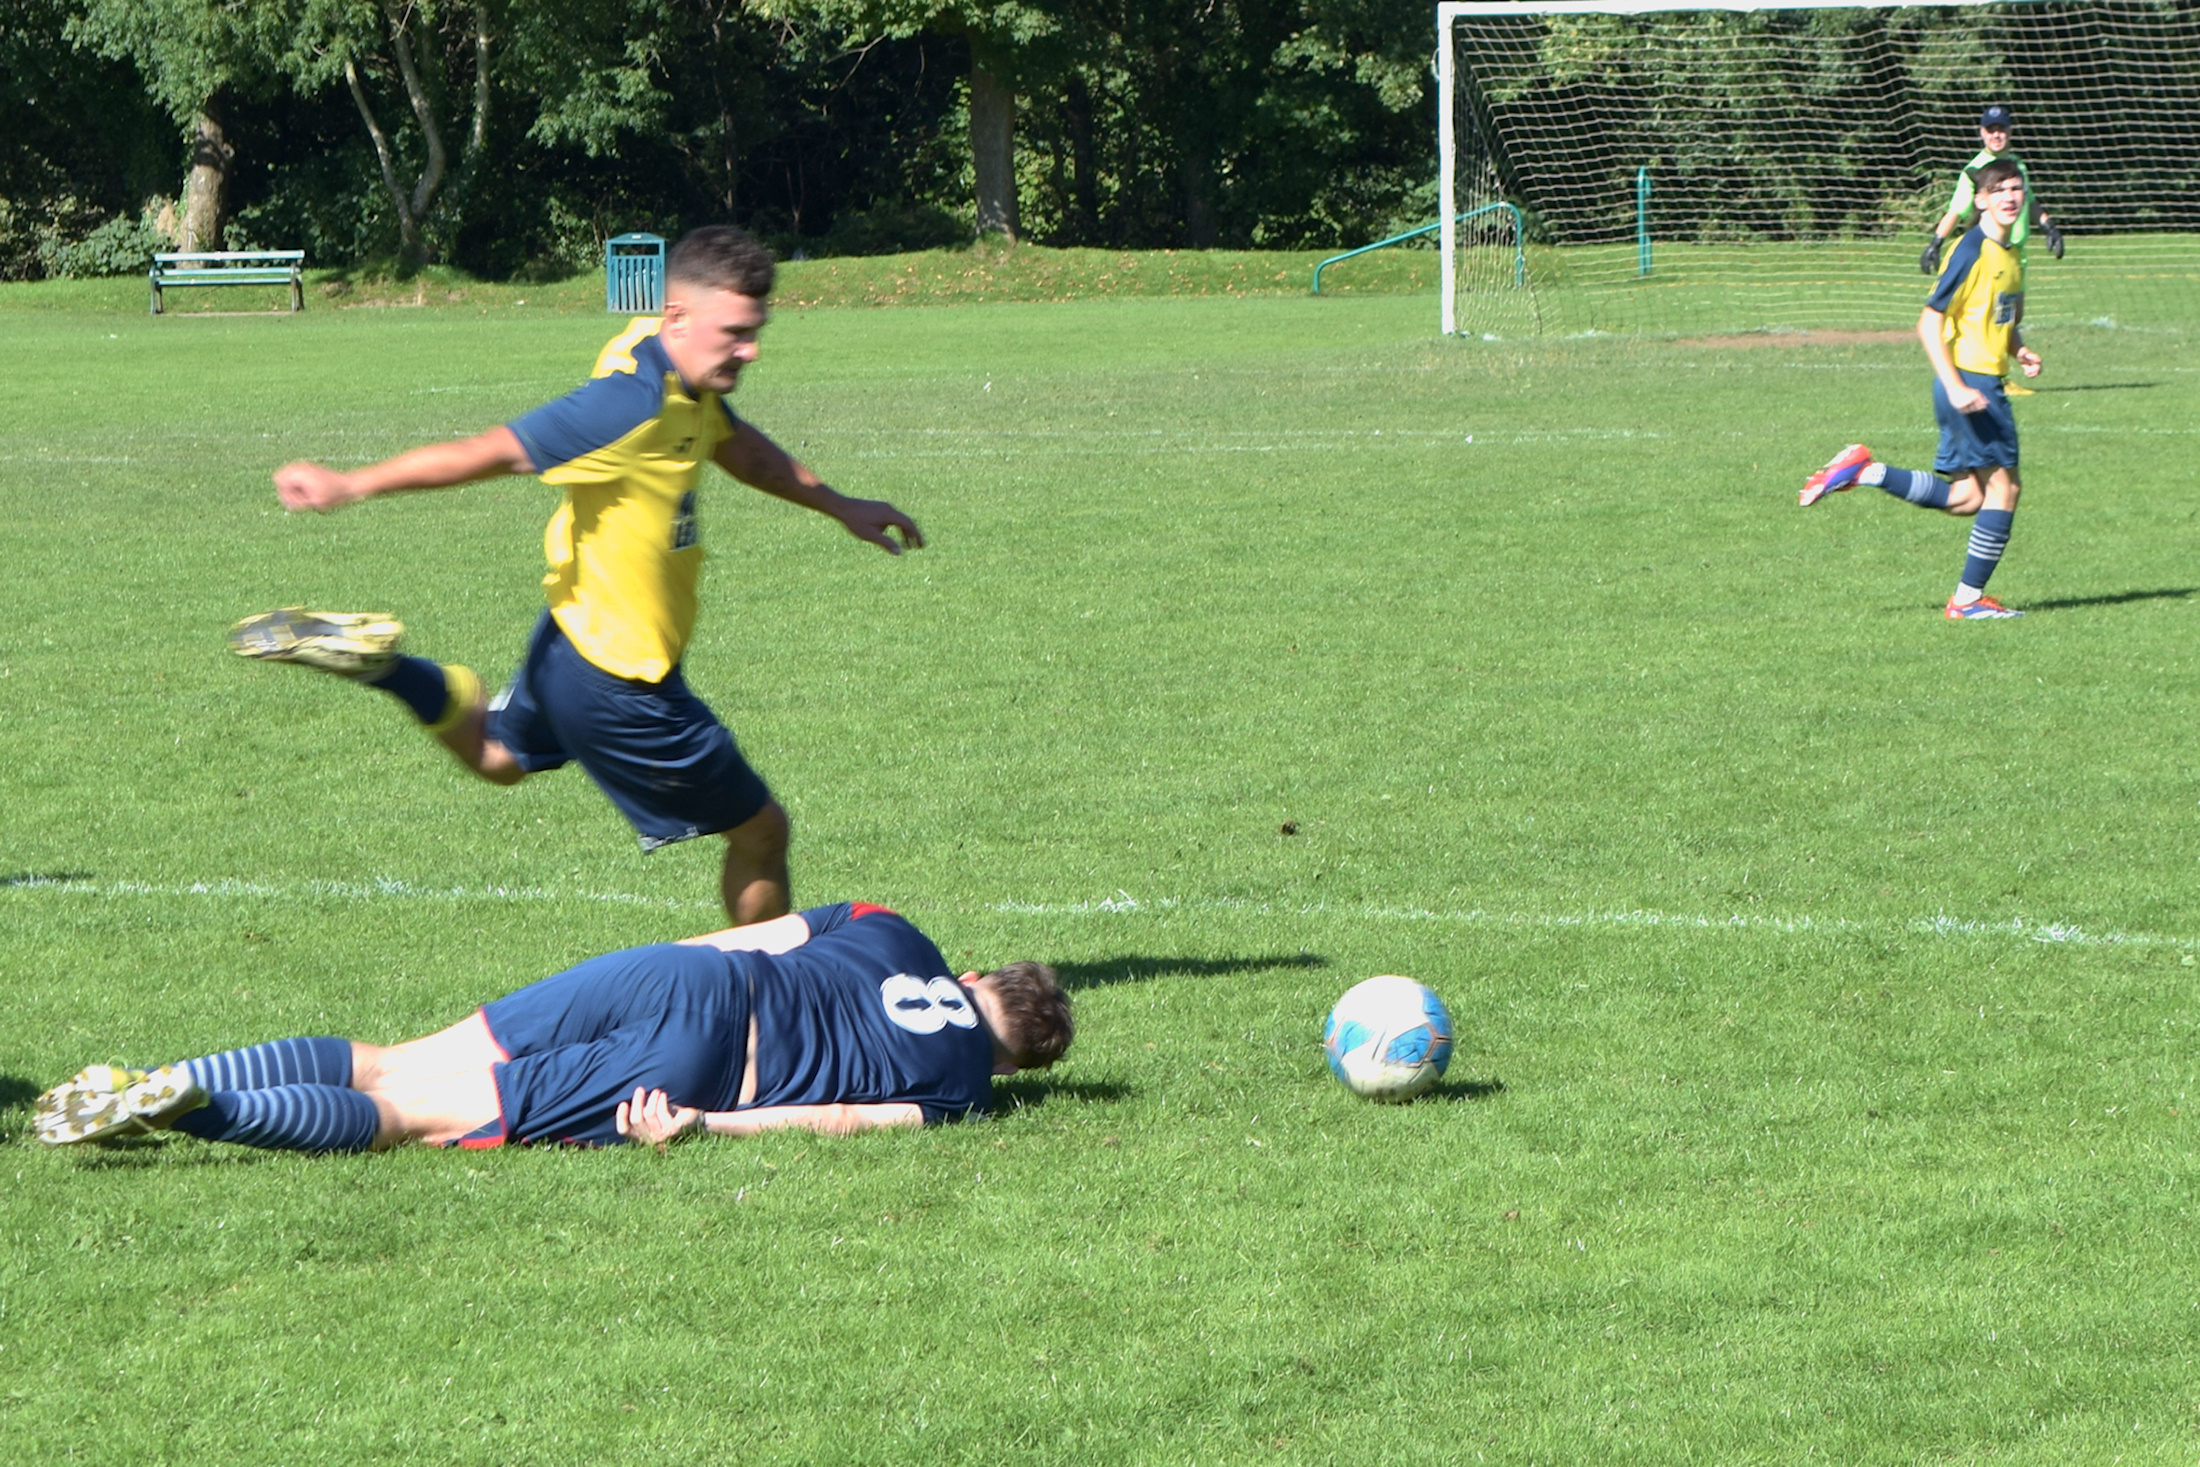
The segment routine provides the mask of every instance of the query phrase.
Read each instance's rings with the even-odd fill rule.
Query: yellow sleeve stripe
[[[638,369],[633,349],[639,342],[656,333],[661,326],[661,317],[635,317],[630,320],[628,327],[601,350],[591,377],[599,378],[617,373],[632,373]]]

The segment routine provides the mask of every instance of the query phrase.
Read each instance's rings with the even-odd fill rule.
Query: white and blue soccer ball
[[[1404,1102],[1426,1092],[1443,1074],[1451,1057],[1454,1033],[1450,1013],[1432,990],[1408,977],[1385,975],[1367,979],[1348,990],[1329,1013],[1322,1043],[1331,1072],[1345,1087],[1361,1097],[1384,1102]]]

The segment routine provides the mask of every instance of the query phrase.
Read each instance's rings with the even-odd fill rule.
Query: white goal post
[[[2028,317],[2133,329],[2200,328],[2200,0],[1447,0],[1436,7],[1442,331],[1482,336],[1898,329],[1913,322],[1925,286],[1920,253],[1979,143],[1979,112],[1988,103],[2015,109],[2013,151],[2027,164],[2038,204],[2068,233],[2068,256],[2052,259],[2041,236],[2027,245]]]

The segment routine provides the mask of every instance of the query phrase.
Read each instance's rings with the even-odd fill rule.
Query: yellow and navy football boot
[[[122,1138],[164,1130],[185,1115],[207,1104],[207,1094],[195,1083],[187,1065],[173,1065],[145,1072],[124,1088],[110,1090],[78,1089],[73,1081],[48,1093],[52,1103],[42,1103],[33,1125],[38,1140],[50,1145],[69,1145]],[[95,1067],[78,1077],[95,1076],[111,1067]]]
[[[387,613],[349,613],[314,611],[294,606],[248,617],[235,624],[228,633],[229,646],[235,655],[256,660],[297,663],[341,676],[356,678],[384,671],[396,660],[404,629],[402,623]]]

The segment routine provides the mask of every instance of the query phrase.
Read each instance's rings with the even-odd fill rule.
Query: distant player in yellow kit
[[[273,478],[286,509],[325,511],[378,494],[443,487],[510,474],[537,474],[566,492],[545,533],[547,605],[510,686],[490,700],[472,671],[397,653],[402,626],[387,615],[283,610],[246,618],[229,635],[239,656],[305,664],[379,687],[402,700],[453,754],[486,780],[503,785],[577,761],[633,825],[646,849],[711,833],[726,837],[721,896],[735,923],[763,921],[790,911],[787,817],[718,719],[687,687],[679,667],[693,630],[702,550],[697,536],[696,491],[706,460],[748,485],[836,519],[853,534],[896,554],[924,543],[915,523],[890,504],[840,495],[725,404],[744,367],[755,360],[775,271],[770,253],[741,229],[716,225],[689,233],[669,253],[663,316],[636,319],[601,351],[591,380],[569,395],[478,436],[423,447],[348,473],[312,463],[288,463]]]

